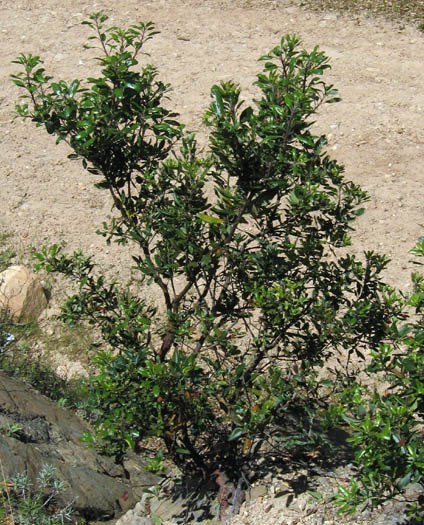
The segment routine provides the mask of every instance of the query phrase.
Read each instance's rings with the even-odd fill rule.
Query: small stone
[[[423,488],[421,484],[417,483],[412,483],[408,485],[407,486],[405,490],[405,495],[407,499],[411,499],[416,498],[421,495],[423,494]]]
[[[264,496],[267,494],[267,488],[263,485],[255,485],[250,491],[250,500],[254,500]]]
[[[21,320],[25,322],[38,318],[47,305],[47,301],[45,293],[38,278],[34,273],[24,266],[20,265],[14,265],[0,273],[0,309],[8,310],[11,316],[14,321]]]

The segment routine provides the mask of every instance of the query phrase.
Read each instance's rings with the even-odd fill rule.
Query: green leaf
[[[16,86],[21,87],[25,87],[25,83],[21,80],[17,78],[13,78],[12,81]]]
[[[341,416],[343,420],[347,422],[348,424],[356,426],[361,422],[358,420],[346,415],[347,414],[342,414]]]
[[[352,213],[356,216],[360,216],[364,214],[366,210],[364,209],[366,208],[361,208],[354,210]]]
[[[68,92],[70,97],[73,97],[77,91],[80,83],[79,82],[78,80],[74,80],[71,84]]]
[[[316,491],[308,490],[307,493],[309,494],[315,499],[319,501],[323,500],[323,496],[320,492]]]
[[[413,474],[413,472],[408,472],[398,483],[398,487],[403,490],[410,482],[412,478]]]
[[[204,214],[197,214],[198,218],[202,220],[204,222],[212,224],[222,224],[224,223],[223,219],[222,219]]]
[[[153,514],[151,516],[153,519],[156,525],[162,525],[162,520],[157,516],[159,515]]]
[[[313,137],[307,134],[305,135],[300,135],[297,137],[299,141],[300,142],[312,148],[313,147],[315,146],[315,142]]]
[[[232,441],[237,439],[243,435],[247,433],[246,432],[243,428],[239,427],[237,427],[234,429],[233,430],[228,438],[229,441]]]
[[[133,437],[128,435],[125,437],[125,441],[129,448],[133,450],[135,447],[135,442]]]
[[[253,108],[249,106],[250,107],[245,108],[241,114],[239,119],[241,123],[243,123],[251,120],[251,118],[253,114]]]
[[[211,95],[214,100],[214,104],[216,115],[221,116],[224,111],[224,106],[222,98],[222,92],[221,88],[216,85],[214,85],[211,89]]]
[[[289,108],[293,105],[294,99],[293,95],[291,94],[285,94],[284,97],[284,101],[286,106]]]
[[[296,205],[299,204],[300,200],[297,196],[295,191],[294,189],[291,193],[290,191],[289,200],[292,205]]]
[[[159,385],[154,385],[153,390],[152,390],[155,397],[158,397],[160,393],[160,389]]]

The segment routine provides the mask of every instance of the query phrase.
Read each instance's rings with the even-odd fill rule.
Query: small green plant
[[[64,483],[55,477],[55,468],[51,465],[44,465],[38,475],[35,484],[33,485],[26,474],[19,474],[10,480],[4,480],[0,484],[0,523],[5,525],[9,524],[24,525],[61,525],[72,520],[73,509],[71,503],[60,509],[57,508],[57,497],[64,492]]]
[[[0,432],[4,432],[8,437],[13,437],[18,434],[23,430],[23,426],[21,424],[17,423],[12,423],[14,424],[8,424],[4,427],[0,427]]]
[[[98,233],[131,251],[141,287],[126,288],[99,275],[92,259],[79,252],[67,256],[56,244],[36,254],[41,269],[63,273],[79,283],[79,292],[65,303],[61,317],[70,324],[86,320],[100,331],[104,345],[99,347],[95,360],[98,371],[92,382],[100,409],[96,435],[85,436],[92,443],[99,437],[105,451],[121,460],[126,447],[137,448],[139,442],[154,437],[162,439],[164,451],[185,472],[199,472],[206,478],[220,466],[237,480],[246,465],[255,466],[262,450],[271,446],[298,454],[315,449],[325,443],[323,411],[332,403],[333,393],[357,374],[358,361],[393,335],[390,328],[401,308],[392,290],[382,284],[380,275],[388,259],[372,252],[365,253],[362,261],[346,253],[354,221],[368,197],[360,187],[344,179],[342,167],[325,153],[326,139],[311,132],[312,119],[322,104],[338,101],[336,90],[321,79],[330,64],[320,49],[302,50],[298,37],[288,35],[261,60],[264,66],[255,83],[261,94],[252,106],[244,103],[239,86],[230,81],[211,87],[211,104],[203,118],[210,131],[210,149],[204,157],[198,151],[195,136],[177,121],[178,115],[163,106],[170,88],[159,80],[157,70],[152,65],[138,66],[146,43],[156,32],[152,23],[141,23],[126,29],[105,26],[107,15],[95,12],[85,24],[95,33],[90,38],[100,46],[100,76],[81,81],[51,81],[37,55],[21,55],[15,62],[24,70],[12,77],[15,84],[24,91],[25,102],[17,106],[17,113],[71,146],[70,159],[81,159],[84,168],[98,177],[97,188],[109,191],[117,215]],[[159,295],[154,305],[144,298],[148,285]],[[335,367],[326,365],[334,357]]]
[[[165,471],[164,458],[163,450],[159,450],[156,454],[155,457],[150,460],[146,466],[145,469],[149,472],[157,473]]]
[[[420,22],[422,23],[419,23],[417,27],[418,29],[419,30],[423,32],[424,32],[424,22]]]

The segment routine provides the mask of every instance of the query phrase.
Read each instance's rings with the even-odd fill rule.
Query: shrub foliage
[[[24,70],[13,76],[14,83],[25,91],[24,101],[16,107],[20,116],[31,121],[71,147],[70,159],[81,159],[84,168],[98,177],[97,188],[109,191],[117,215],[98,233],[131,251],[138,284],[129,288],[117,282],[110,282],[96,269],[92,258],[77,252],[68,256],[56,244],[37,253],[40,267],[68,275],[79,283],[79,293],[67,299],[61,317],[72,324],[85,319],[99,329],[106,344],[96,355],[97,374],[92,380],[101,409],[96,434],[107,452],[121,458],[125,450],[151,437],[161,438],[166,454],[186,472],[201,472],[205,477],[221,465],[236,478],[244,465],[254,465],[260,451],[271,445],[285,451],[314,451],[323,439],[325,427],[335,414],[353,420],[354,402],[345,394],[359,387],[357,372],[365,355],[371,351],[377,368],[382,349],[391,345],[402,308],[400,299],[380,279],[388,259],[368,251],[361,260],[347,253],[352,226],[368,197],[360,187],[344,178],[342,166],[327,156],[325,136],[313,135],[312,119],[321,105],[338,101],[336,90],[322,79],[330,61],[321,50],[304,51],[298,38],[288,35],[261,60],[263,68],[255,83],[259,96],[250,106],[242,100],[240,86],[230,81],[213,86],[204,124],[210,129],[208,153],[199,154],[195,135],[184,128],[175,112],[165,108],[170,86],[160,81],[155,66],[138,64],[146,43],[156,32],[152,23],[141,23],[126,29],[105,26],[107,15],[96,12],[87,22],[100,51],[100,76],[66,83],[47,76],[39,56],[21,55],[16,61]],[[335,411],[334,402],[345,395],[344,408]],[[155,301],[148,298],[153,289]]]
[[[424,319],[423,315],[424,299],[424,276],[417,272],[412,275],[413,291],[400,299],[412,314],[407,322],[394,322],[392,326],[393,338],[390,344],[382,344],[371,352],[371,360],[366,373],[373,378],[373,383],[356,380],[344,391],[341,403],[335,408],[341,419],[349,424],[352,436],[349,440],[355,449],[355,462],[358,467],[357,479],[352,479],[348,488],[340,488],[336,500],[342,511],[354,512],[359,504],[374,507],[384,501],[402,495],[409,483],[420,484],[409,498],[408,513],[422,521],[424,517],[424,495],[422,489],[424,474],[424,449],[423,445],[424,431]],[[424,237],[410,253],[420,258],[424,257]],[[424,263],[415,261],[419,266]]]

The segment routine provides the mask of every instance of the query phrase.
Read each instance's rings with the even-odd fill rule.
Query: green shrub
[[[237,84],[228,81],[211,87],[212,100],[203,120],[210,130],[210,151],[203,157],[198,151],[195,137],[179,123],[177,114],[163,107],[170,87],[158,80],[158,72],[152,65],[137,66],[146,42],[155,34],[153,23],[139,23],[126,30],[104,27],[107,16],[96,12],[86,23],[95,33],[91,38],[100,43],[100,76],[81,80],[51,82],[38,56],[22,55],[15,61],[25,70],[12,78],[25,92],[26,101],[17,106],[18,113],[71,147],[70,159],[81,159],[85,169],[99,177],[97,188],[109,191],[117,214],[99,234],[131,251],[141,287],[128,289],[99,275],[91,258],[79,252],[67,256],[55,245],[38,253],[39,267],[64,274],[80,283],[79,293],[67,300],[61,317],[72,324],[84,319],[99,329],[108,349],[98,351],[95,361],[99,372],[93,380],[101,412],[95,433],[105,444],[106,451],[120,459],[126,448],[152,436],[162,438],[165,453],[186,472],[202,472],[206,477],[219,466],[237,479],[246,465],[253,466],[268,445],[296,453],[314,450],[324,442],[325,409],[331,404],[335,392],[355,377],[358,361],[392,336],[391,322],[401,309],[394,293],[381,282],[380,275],[388,259],[372,252],[365,253],[363,262],[346,253],[353,224],[368,196],[358,186],[344,179],[342,166],[327,157],[325,137],[311,133],[312,118],[322,103],[338,101],[336,91],[321,78],[329,67],[328,58],[316,47],[310,52],[301,49],[298,38],[288,35],[261,60],[264,66],[255,83],[261,94],[252,106],[244,104]],[[159,293],[157,304],[145,299],[147,285]]]
[[[408,484],[415,483],[424,484],[424,322],[424,275],[415,272],[412,277],[415,290],[405,298],[406,305],[412,308],[414,314],[409,322],[401,324],[394,324],[392,328],[396,335],[396,344],[383,344],[372,351],[372,360],[368,368],[368,374],[381,380],[370,388],[359,382],[352,385],[349,394],[352,406],[340,406],[342,418],[349,423],[352,433],[350,440],[356,450],[355,461],[358,467],[358,477],[351,481],[350,489],[340,489],[336,500],[343,511],[355,511],[358,505],[376,506],[388,499],[401,495]],[[421,520],[424,516],[424,492],[421,487],[409,500],[410,514]],[[421,238],[416,247],[411,253],[424,258],[424,238]]]

